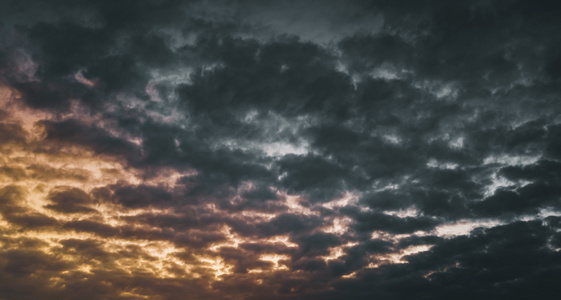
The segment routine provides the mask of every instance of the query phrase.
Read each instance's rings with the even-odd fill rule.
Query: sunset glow
[[[171,1],[167,0],[117,1],[20,1],[0,1],[0,300],[191,299],[195,300],[476,299],[558,299],[561,261],[561,57],[558,50],[561,6],[554,1],[315,1]]]

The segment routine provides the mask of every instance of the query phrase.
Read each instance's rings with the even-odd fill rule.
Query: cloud
[[[559,114],[557,17],[560,7],[554,0],[540,3],[467,1],[448,3],[425,1],[302,1],[295,3],[232,1],[148,1],[142,2],[56,1],[49,4],[30,0],[0,3],[0,227],[0,298],[35,299],[180,299],[188,295],[194,299],[351,299],[528,298],[553,299],[560,266]]]

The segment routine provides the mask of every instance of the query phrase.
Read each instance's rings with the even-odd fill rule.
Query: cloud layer
[[[57,1],[5,1],[0,10],[0,299],[450,299],[552,299],[559,294],[558,281],[561,276],[561,147],[559,25],[560,5],[555,1],[458,1],[450,2],[416,1]]]

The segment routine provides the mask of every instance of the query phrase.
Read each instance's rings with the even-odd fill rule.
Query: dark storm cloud
[[[407,217],[403,218],[377,213],[370,213],[366,214],[359,214],[356,216],[352,216],[356,219],[357,225],[357,230],[362,231],[367,231],[380,230],[392,233],[411,233],[420,230],[429,230],[439,223],[437,220],[425,217]]]
[[[163,203],[171,201],[171,195],[167,191],[147,186],[139,186],[134,188],[128,187],[120,187],[114,190],[114,196],[117,200],[115,201],[127,207],[140,207],[158,203],[159,202],[163,202]]]
[[[344,182],[343,181],[349,171],[334,163],[327,161],[321,157],[313,156],[285,156],[279,163],[281,171],[287,175],[282,180],[282,184],[292,192],[312,192],[315,200],[326,200],[331,199],[336,196],[337,188],[342,191]]]
[[[38,228],[45,227],[49,228],[58,225],[58,221],[51,217],[41,213],[33,211],[30,211],[20,204],[26,199],[26,190],[21,187],[12,185],[8,185],[0,189],[0,198],[1,202],[0,207],[0,213],[5,220],[15,225],[25,228]]]
[[[133,159],[138,155],[134,145],[125,140],[114,137],[108,132],[95,126],[90,126],[77,120],[68,120],[60,122],[50,121],[45,121],[41,124],[45,127],[46,140],[51,141],[58,145],[67,143],[65,145],[77,144],[92,148],[97,154],[108,153],[115,155],[123,155],[129,159]]]
[[[0,84],[11,89],[2,90],[0,113],[0,214],[9,227],[1,230],[1,298],[44,299],[136,299],[142,296],[177,300],[189,294],[195,299],[341,299],[530,298],[554,299],[560,267],[559,247],[561,125],[559,121],[560,38],[558,17],[561,7],[556,1],[453,1],[309,1],[290,2],[258,1],[139,1],[6,1],[0,5]],[[98,161],[115,157],[122,171],[58,162],[55,153],[71,153],[84,148]],[[35,129],[12,119],[17,101],[22,102],[35,123]],[[41,243],[50,230],[67,236]],[[51,155],[48,160],[26,162],[31,155]],[[177,252],[163,254],[150,250],[151,246]],[[171,255],[176,259],[164,263],[162,257]],[[119,216],[108,221],[107,211]]]
[[[62,187],[55,190],[51,190],[47,198],[53,203],[44,207],[64,213],[82,213],[93,212],[96,210],[86,206],[91,203],[90,197],[86,193],[79,189],[75,188],[68,188]]]
[[[425,253],[408,257],[409,264],[383,266],[380,270],[368,271],[361,280],[349,280],[336,283],[336,292],[322,295],[329,299],[353,295],[360,299],[368,299],[375,295],[382,299],[403,299],[411,297],[419,297],[423,299],[442,298],[453,296],[462,299],[492,296],[502,299],[521,296],[538,295],[546,300],[555,298],[554,276],[558,276],[558,266],[560,256],[544,247],[548,236],[552,233],[551,229],[536,222],[519,222],[509,225],[472,233],[471,237],[460,237],[443,241]],[[509,262],[514,258],[518,261],[514,264]],[[404,285],[410,288],[403,289]]]
[[[314,257],[328,255],[329,253],[328,249],[331,247],[340,245],[342,241],[337,235],[331,234],[319,233],[317,234],[300,235],[295,241],[299,244],[299,251],[296,256],[296,258],[305,257]]]
[[[509,166],[501,169],[501,174],[507,178],[514,180],[521,179],[533,181],[553,185],[558,184],[561,179],[561,163],[551,160],[539,160],[534,164],[526,166]]]
[[[15,124],[1,124],[0,129],[0,137],[3,145],[8,144],[15,143],[19,144],[25,142],[25,133],[23,129],[19,126]]]
[[[280,214],[274,218],[269,222],[263,225],[262,231],[267,235],[272,235],[285,234],[289,233],[307,231],[314,228],[320,224],[321,224],[321,219],[317,218],[319,217],[291,214]]]

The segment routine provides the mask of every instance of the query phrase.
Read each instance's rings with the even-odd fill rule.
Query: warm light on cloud
[[[91,87],[95,86],[95,82],[84,77],[83,72],[84,71],[80,70],[74,76],[75,79],[79,82],[89,87]]]
[[[416,246],[412,246],[402,249],[396,253],[392,253],[380,256],[376,256],[374,255],[369,258],[373,261],[366,267],[369,268],[378,268],[383,265],[392,264],[404,264],[408,263],[405,257],[430,250],[432,246],[428,245],[418,245]]]
[[[272,270],[274,271],[283,270],[288,270],[288,267],[281,262],[284,260],[288,260],[290,257],[288,255],[270,254],[262,254],[259,259],[263,261],[266,261],[274,263],[273,264]]]
[[[220,257],[216,258],[202,257],[198,260],[203,263],[203,268],[207,268],[212,270],[213,271],[215,280],[222,280],[222,275],[226,275],[231,274],[231,271],[230,271],[232,267],[225,264],[223,260]]]
[[[272,3],[259,1],[140,1],[135,3],[74,0],[46,4],[38,0],[0,1],[0,263],[0,299],[123,299],[192,300],[435,299],[462,298],[489,299],[557,299],[555,278],[560,277],[561,221],[561,108],[558,89],[561,80],[558,32],[561,7],[555,3],[454,1],[454,5],[413,1],[305,1]]]

